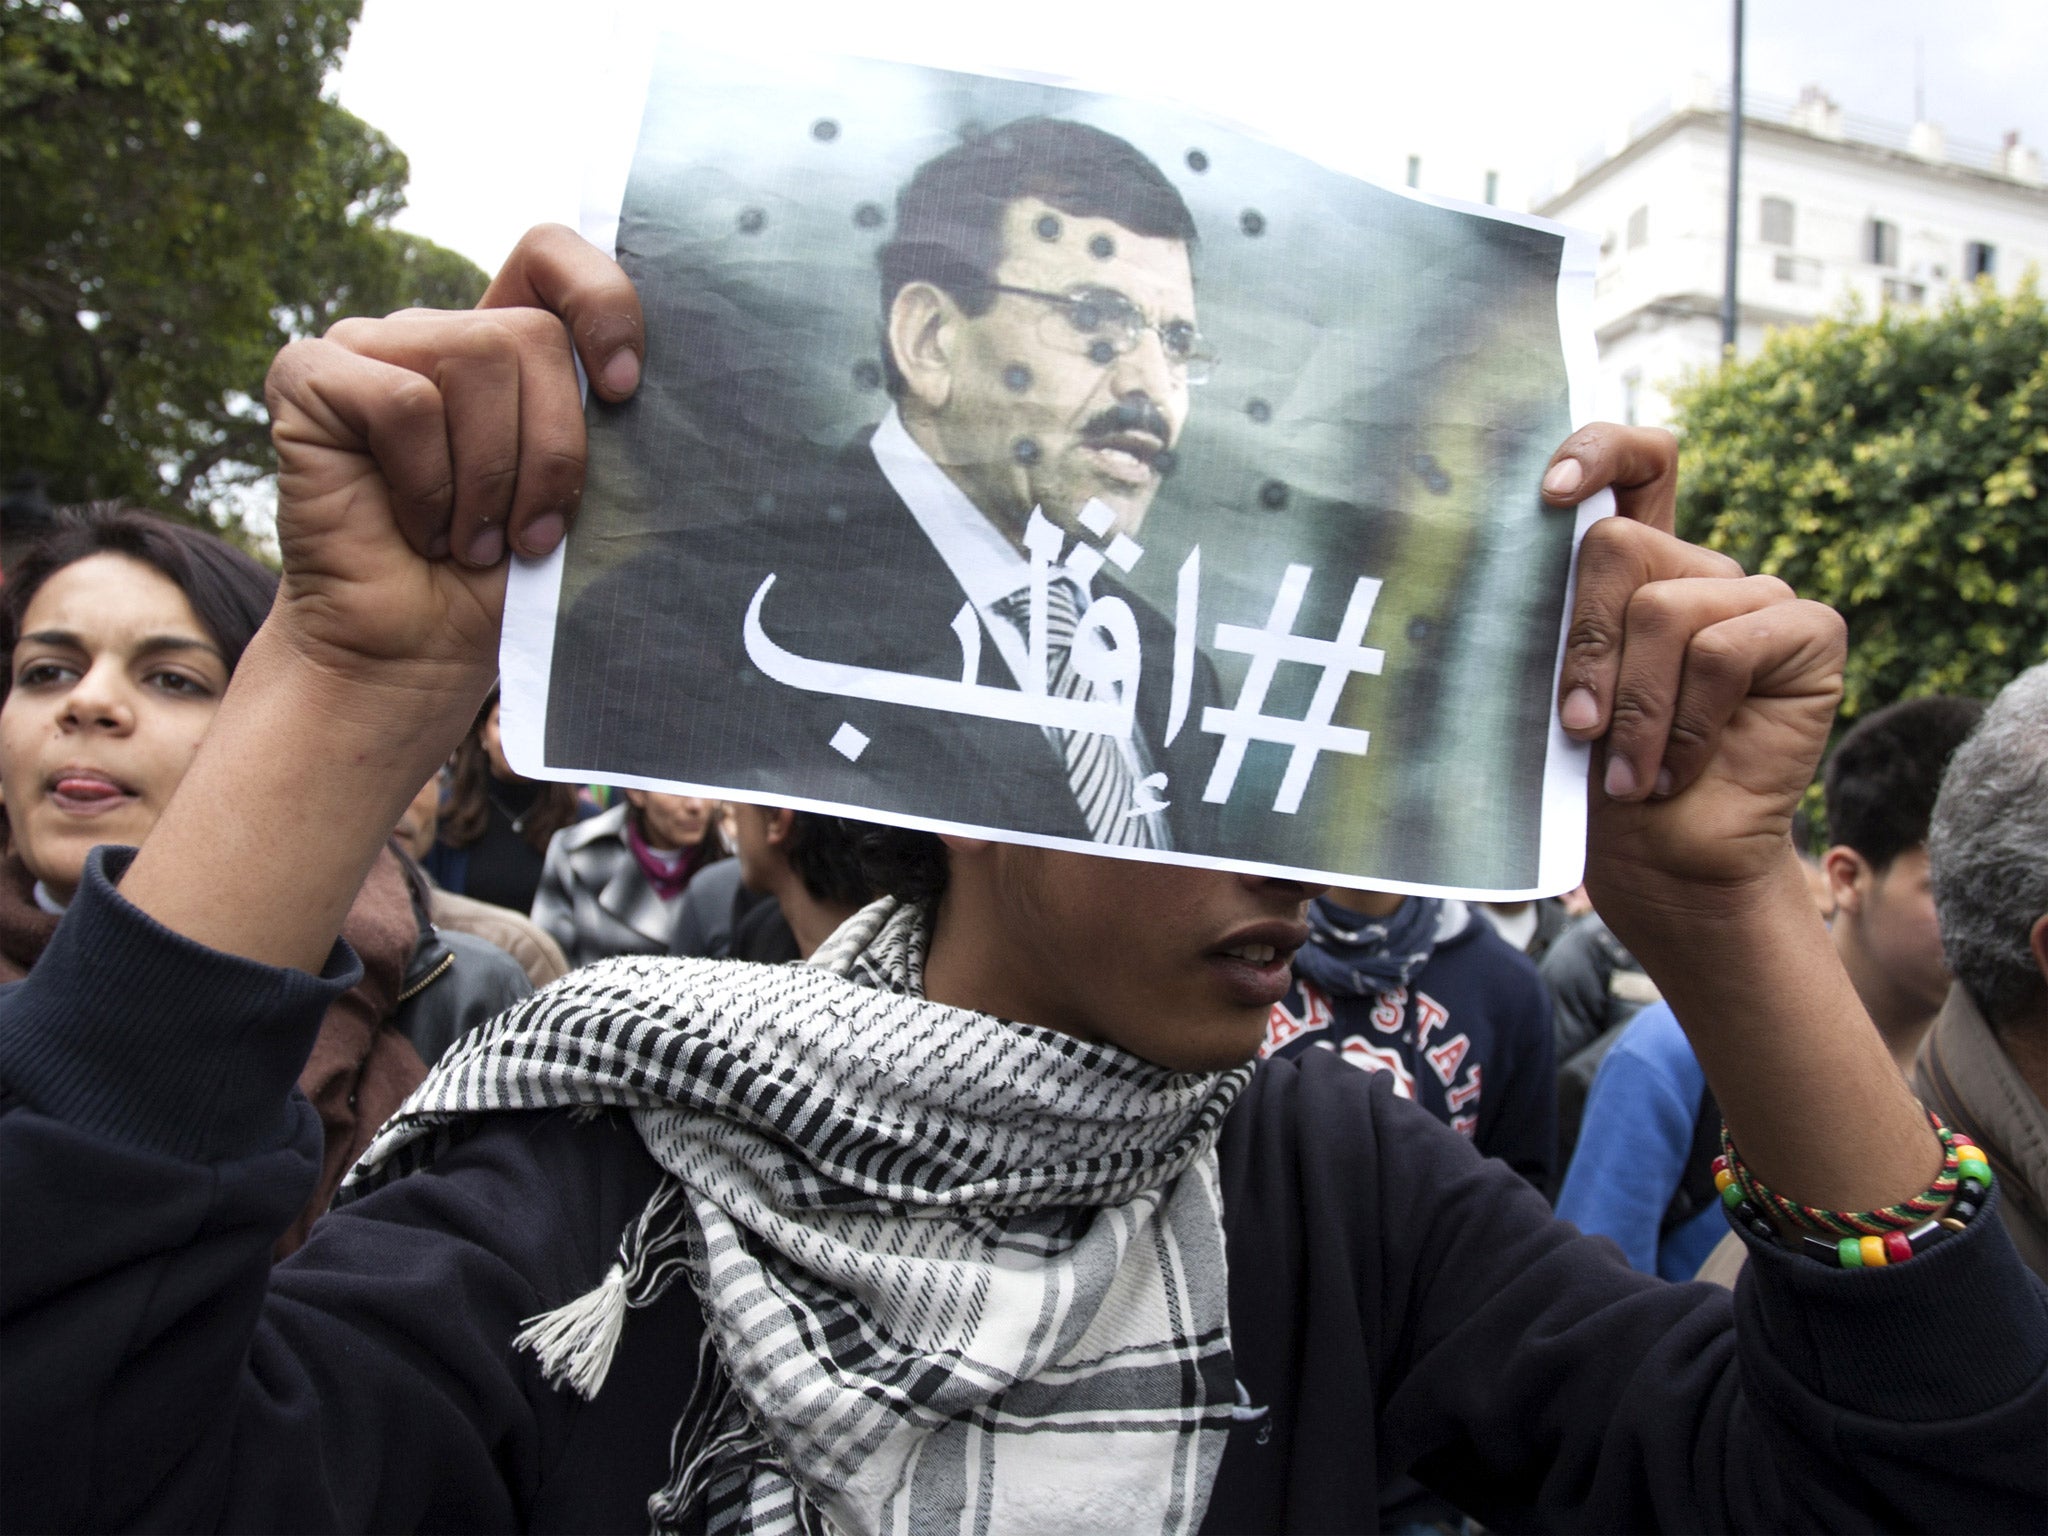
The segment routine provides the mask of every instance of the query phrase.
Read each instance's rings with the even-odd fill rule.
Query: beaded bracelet
[[[1825,1211],[1791,1202],[1764,1187],[1740,1160],[1723,1122],[1723,1154],[1713,1162],[1715,1181],[1730,1223],[1763,1241],[1781,1243],[1780,1230],[1765,1213],[1775,1214],[1785,1225],[1828,1234],[1824,1236],[1803,1235],[1799,1249],[1819,1261],[1842,1267],[1876,1267],[1906,1260],[1959,1230],[1977,1214],[1994,1180],[1986,1157],[1967,1136],[1951,1130],[1930,1110],[1928,1119],[1943,1147],[1943,1165],[1927,1193],[1877,1211],[1853,1213]]]

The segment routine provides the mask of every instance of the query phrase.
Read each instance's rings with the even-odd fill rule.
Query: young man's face
[[[1305,904],[1321,888],[1291,881],[950,838],[952,874],[927,970],[928,992],[937,999],[1115,1046],[1174,1071],[1214,1071],[1249,1061],[1264,1037],[1268,1014],[1290,986],[1291,956],[1306,941]]]
[[[1943,1004],[1951,980],[1942,949],[1925,845],[1900,853],[1883,871],[1871,874],[1855,918],[1859,940],[1875,964],[1881,967],[1901,993],[1933,1012]]]
[[[770,845],[771,810],[742,802],[726,802],[722,809],[722,831],[738,862],[742,885],[753,894],[765,894],[772,888],[777,870],[776,854]]]
[[[1034,506],[1070,532],[1089,499],[1100,499],[1116,513],[1121,531],[1137,531],[1186,422],[1190,400],[1187,361],[1171,354],[1194,334],[1195,306],[1188,249],[1181,241],[1136,235],[1108,219],[1067,216],[1035,197],[1010,203],[1004,217],[1004,254],[993,281],[1049,298],[999,291],[985,313],[970,317],[947,300],[942,349],[928,369],[905,368],[910,385],[904,411],[928,449],[981,510],[1014,539],[1020,536]],[[1134,343],[1117,315],[1140,323]]]

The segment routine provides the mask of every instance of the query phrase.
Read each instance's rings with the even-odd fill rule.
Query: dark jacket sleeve
[[[1607,986],[1611,963],[1597,938],[1600,927],[1597,917],[1589,914],[1560,936],[1540,963],[1539,972],[1552,994],[1554,1006],[1555,1058],[1560,1064],[1590,1044],[1607,1028]]]
[[[1836,1271],[1774,1247],[1756,1249],[1733,1302],[1714,1286],[1672,1286],[1633,1274],[1612,1247],[1552,1220],[1540,1199],[1388,1096],[1375,1105],[1387,1234],[1412,1234],[1417,1244],[1387,1300],[1397,1306],[1381,1440],[1386,1453],[1493,1528],[1596,1530],[2039,1530],[2048,1511],[2048,1459],[2039,1455],[2048,1414],[2048,1297],[2018,1263],[1996,1221],[1986,1221],[1907,1265],[1870,1271]]]
[[[305,1198],[319,1166],[319,1123],[292,1084],[329,1000],[353,981],[354,957],[340,945],[320,979],[204,951],[127,906],[95,867],[40,966],[0,1000],[0,1194],[6,1261],[0,1280],[1,1527],[8,1529],[510,1529],[528,1522],[549,1471],[575,1432],[580,1401],[549,1389],[508,1343],[522,1319],[583,1293],[602,1275],[618,1232],[650,1192],[655,1172],[627,1129],[522,1115],[457,1147],[433,1166],[322,1220],[305,1248],[273,1272],[268,1251]],[[642,1414],[660,1441],[624,1492],[640,1502],[660,1481],[673,1411]],[[621,1157],[589,1157],[593,1137],[625,1142]]]
[[[2040,1454],[2048,1407],[2048,1293],[2023,1269],[1997,1221],[1984,1221],[1905,1266],[1838,1271],[1775,1248],[1755,1250],[1736,1296],[1709,1285],[1672,1285],[1630,1271],[1612,1245],[1553,1219],[1534,1190],[1370,1076],[1314,1053],[1299,1062],[1267,1063],[1223,1149],[1226,1211],[1265,1202],[1266,1215],[1232,1224],[1232,1323],[1251,1400],[1274,1405],[1271,1436],[1230,1445],[1224,1468],[1233,1505],[1212,1511],[1211,1529],[1370,1529],[1373,1470],[1359,1461],[1360,1425],[1374,1425],[1380,1488],[1406,1470],[1493,1529],[1594,1531],[2041,1530],[2048,1515],[2048,1458]],[[1240,1275],[1271,1277],[1271,1292],[1243,1285]]]

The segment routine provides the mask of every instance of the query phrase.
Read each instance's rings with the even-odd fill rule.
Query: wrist
[[[429,757],[421,777],[445,760],[464,735],[495,679],[495,651],[483,663],[349,656],[302,635],[274,613],[253,638],[236,672],[231,690],[263,695],[265,709],[278,711],[374,761]]]
[[[1828,944],[1827,930],[1807,886],[1795,853],[1787,842],[1780,857],[1766,861],[1754,873],[1734,880],[1605,881],[1590,889],[1603,920],[1676,1006],[1676,996],[1702,990],[1715,993],[1753,988],[1759,965],[1768,967],[1774,957],[1816,942]]]

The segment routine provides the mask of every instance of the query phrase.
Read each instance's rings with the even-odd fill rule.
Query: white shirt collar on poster
[[[893,404],[874,433],[870,446],[879,467],[981,618],[984,630],[994,642],[1019,686],[1023,686],[1026,658],[1025,642],[1015,626],[995,612],[996,603],[1028,587],[1030,565],[956,484],[909,434]],[[1089,585],[1057,565],[1049,573],[1054,580],[1066,576],[1086,595]]]

